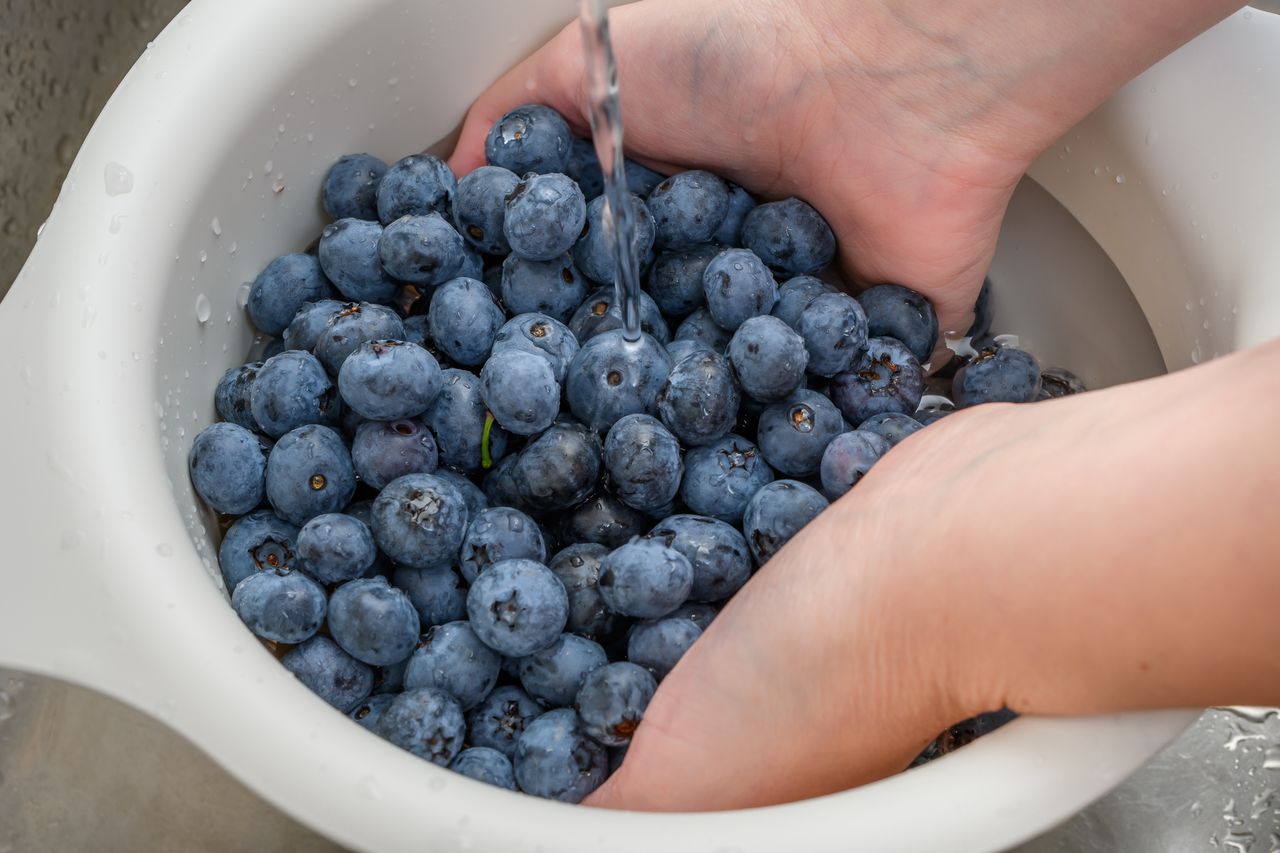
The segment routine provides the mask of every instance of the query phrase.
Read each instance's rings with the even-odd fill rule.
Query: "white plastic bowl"
[[[985,851],[1004,848],[1061,820],[1121,780],[1194,719],[1186,710],[1080,719],[1021,719],[974,745],[921,769],[852,791],[793,805],[734,813],[677,816],[604,813],[497,791],[433,767],[362,731],[314,697],[253,640],[224,601],[206,515],[197,508],[185,472],[189,441],[213,417],[212,390],[223,370],[243,359],[251,338],[237,301],[241,287],[275,254],[305,246],[323,226],[316,193],[325,168],[340,154],[364,149],[391,160],[448,136],[485,83],[566,22],[568,2],[403,0],[195,0],[162,35],[125,80],[85,143],[39,244],[0,310],[0,430],[8,487],[0,517],[6,554],[0,569],[0,664],[60,677],[110,694],[162,719],[279,808],[335,840],[358,850],[651,851]],[[1280,18],[1256,11],[1238,14],[1129,86],[1038,162],[1032,175],[1087,228],[1131,287],[1170,369],[1261,341],[1280,328],[1280,157]],[[1001,310],[1050,362],[1082,366],[1093,382],[1127,378],[1126,352],[1150,350],[1143,324],[1087,311],[1089,287],[1012,290]],[[999,263],[1025,277],[1037,259],[1008,244]],[[1010,229],[1045,213],[1034,204],[1016,210]]]

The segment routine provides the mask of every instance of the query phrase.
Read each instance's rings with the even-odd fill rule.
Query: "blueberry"
[[[401,566],[394,569],[393,584],[404,591],[417,611],[422,625],[429,626],[444,624],[466,618],[465,598],[466,592],[462,581],[457,572],[447,567],[416,569]]]
[[[322,199],[324,211],[333,220],[352,218],[377,221],[378,217],[377,204],[378,185],[387,171],[387,164],[377,157],[363,153],[342,156],[327,172],[322,188]]]
[[[343,303],[330,298],[302,305],[283,333],[282,338],[284,347],[289,350],[313,350],[330,320],[348,307]]]
[[[265,487],[266,495],[277,514],[286,520],[299,526],[315,516],[339,511],[350,502],[356,486],[356,479],[350,455],[340,436],[334,430],[318,425],[306,425],[288,433],[275,444],[267,458]]]
[[[974,320],[970,327],[965,334],[972,339],[979,339],[989,335],[993,316],[992,293],[992,284],[988,277],[984,282],[976,300],[974,310]]]
[[[343,400],[353,410],[369,420],[388,421],[421,415],[434,400],[441,388],[442,378],[438,363],[427,351],[418,345],[402,341],[384,340],[365,342],[348,357],[341,367],[338,378],[338,388]]]
[[[562,323],[544,314],[526,313],[514,317],[501,328],[495,338],[493,350],[494,354],[507,350],[529,353],[545,359],[551,365],[556,382],[562,384],[568,368],[579,348],[578,341],[569,328]]]
[[[684,555],[656,539],[637,539],[613,551],[601,562],[598,587],[605,604],[615,613],[640,618],[656,618],[667,615],[686,601],[692,588],[693,570],[689,561]]]
[[[380,182],[377,191],[378,218],[386,225],[407,215],[449,214],[457,184],[457,180],[448,165],[438,157],[428,154],[416,154],[405,157],[391,166]]]
[[[471,522],[461,545],[459,570],[468,583],[473,583],[479,574],[493,564],[504,560],[522,558],[541,563],[545,561],[547,555],[546,546],[539,526],[526,514],[510,507],[494,507],[482,511]]]
[[[728,212],[730,195],[728,187],[719,177],[703,170],[692,170],[678,173],[662,181],[649,194],[647,201],[655,222],[657,247],[664,250],[683,250],[711,240],[724,221]]]
[[[752,570],[751,556],[746,542],[738,530],[723,521],[703,516],[684,514],[669,516],[651,530],[647,538],[657,540],[684,555],[690,562],[693,572],[693,583],[688,597],[695,602],[714,602],[726,600],[740,589],[749,578]]]
[[[361,521],[349,515],[338,513],[331,513],[314,517],[303,526],[297,536],[296,549],[301,568],[325,584],[335,584],[362,577],[373,566],[376,556],[376,548],[368,527]]]
[[[740,246],[740,237],[743,223],[748,214],[757,206],[757,202],[745,189],[731,182],[727,182],[729,190],[729,204],[725,218],[713,236],[712,241],[719,244],[730,246]]]
[[[378,256],[385,271],[399,280],[419,285],[433,286],[441,284],[458,276],[465,258],[464,242],[456,230],[438,212],[424,215],[407,215],[393,221],[386,226],[378,242]]]
[[[402,749],[440,766],[448,766],[463,748],[465,733],[465,722],[462,711],[455,700],[444,691],[433,688],[418,688],[400,693],[382,714],[375,728],[376,733]]]
[[[604,189],[603,174],[592,140],[575,137],[572,141],[568,162],[564,170],[580,187],[586,199],[590,201],[603,193]]]
[[[473,482],[465,476],[455,471],[442,468],[434,472],[437,477],[455,486],[463,497],[468,509],[468,518],[473,518],[490,505],[484,492]]]
[[[566,633],[561,635],[553,644],[531,655],[520,659],[518,669],[521,684],[529,695],[550,707],[572,707],[583,682],[589,673],[607,664],[608,658],[603,648],[592,640]]]
[[[689,620],[703,632],[705,632],[718,614],[717,608],[709,604],[694,603],[683,606],[665,618],[677,618]]]
[[[521,435],[534,435],[548,428],[559,413],[561,400],[561,388],[549,359],[512,349],[491,354],[480,372],[480,392],[483,400],[496,421],[509,432]]]
[[[599,491],[592,497],[559,518],[558,533],[561,541],[594,544],[616,548],[644,532],[651,524],[651,519],[642,512],[627,505],[606,491]]]
[[[613,286],[616,275],[615,241],[612,228],[606,228],[602,218],[607,199],[602,194],[587,204],[585,222],[582,232],[573,249],[573,255],[579,267],[585,275],[597,284]],[[652,253],[655,240],[655,227],[654,218],[644,201],[639,196],[629,195],[633,228],[632,256],[639,265]]]
[[[1057,398],[1086,392],[1088,389],[1082,380],[1072,372],[1063,368],[1055,368],[1051,367],[1041,370],[1041,389],[1036,400],[1043,400]]]
[[[428,325],[429,317],[424,314],[406,317],[403,321],[405,333],[404,340],[418,345],[432,353],[434,347],[434,341],[431,337]]]
[[[629,635],[627,657],[628,661],[643,667],[658,680],[665,678],[688,649],[701,636],[702,630],[689,619],[668,617],[663,619],[642,622],[633,627]]]
[[[405,659],[412,653],[420,632],[420,622],[417,611],[403,591],[389,585],[385,577],[377,576],[373,578],[349,581],[333,592],[330,601],[328,623],[331,636],[348,654],[370,665],[389,665]]]
[[[1041,389],[1040,368],[1035,358],[1025,351],[1011,347],[984,348],[969,364],[958,371],[953,381],[953,399],[959,408],[993,402],[1023,403],[1035,401]]]
[[[718,354],[701,341],[688,339],[674,340],[665,345],[669,356],[672,360],[673,365],[677,365],[687,357],[700,353],[715,355]],[[661,405],[661,391],[659,400]]]
[[[498,678],[500,661],[498,655],[482,643],[466,621],[456,621],[429,628],[410,657],[404,676],[405,689],[432,687],[447,691],[464,711],[476,706],[491,692]]]
[[[836,247],[835,237],[827,222],[813,207],[795,197],[779,201],[761,204],[748,213],[743,223],[740,237],[742,244],[761,258],[768,266],[794,275],[815,273],[827,267],[834,259]]]
[[[463,262],[458,271],[457,277],[469,278],[478,280],[482,280],[485,272],[485,259],[479,252],[469,245],[464,245],[464,255]]]
[[[773,276],[758,256],[746,249],[726,249],[710,261],[704,271],[703,286],[708,309],[715,323],[727,331],[733,332],[749,318],[769,314],[777,301],[778,289]]]
[[[492,505],[511,506],[521,508],[528,508],[520,493],[515,480],[515,469],[519,456],[508,456],[495,464],[485,477],[483,483],[483,491],[488,502]]]
[[[390,304],[399,294],[401,286],[383,267],[379,257],[379,246],[384,230],[377,222],[348,218],[330,224],[324,229],[319,243],[318,258],[324,273],[342,295],[350,301]]]
[[[645,668],[631,662],[615,662],[595,670],[588,675],[577,697],[576,704],[585,732],[601,744],[617,747],[627,745],[643,719],[644,713],[656,689],[656,680]]]
[[[249,512],[261,503],[264,492],[264,476],[266,462],[260,440],[249,430],[231,423],[215,423],[201,431],[194,440],[188,458],[191,481],[196,492],[206,504],[218,513],[236,515]]]
[[[684,316],[706,303],[702,279],[706,266],[724,249],[716,245],[699,245],[686,250],[665,252],[658,256],[649,275],[648,286],[649,293],[664,314],[672,316]]]
[[[320,301],[333,295],[334,291],[315,256],[297,252],[276,258],[253,281],[245,308],[256,329],[268,335],[278,337],[284,332],[303,305]]]
[[[830,441],[845,430],[844,420],[835,405],[825,396],[814,391],[800,390],[788,401],[770,406],[760,416],[758,428],[758,445],[766,460],[775,471],[789,477],[806,477],[818,473],[823,454]]]
[[[236,585],[232,600],[232,606],[245,625],[257,636],[265,640],[289,644],[301,643],[316,634],[325,617],[327,603],[324,588],[303,573],[287,569],[256,572]]]
[[[646,199],[652,192],[666,177],[660,173],[653,170],[627,157],[624,161],[627,185],[629,192]]]
[[[463,750],[449,766],[452,771],[480,782],[513,791],[517,790],[512,764],[509,758],[496,750],[480,747],[472,747]]]
[[[514,314],[541,313],[566,323],[587,295],[587,284],[570,255],[566,254],[547,261],[530,261],[511,254],[503,262],[501,269],[501,297],[508,310]]]
[[[884,284],[870,288],[857,297],[866,314],[868,334],[877,337],[891,337],[903,342],[921,364],[930,360],[938,338],[939,328],[937,316],[930,302],[921,294],[896,284]]]
[[[747,503],[760,488],[773,480],[773,473],[755,445],[738,435],[731,434],[711,444],[689,450],[685,458],[685,473],[681,489],[681,496],[685,504],[696,513],[713,517],[730,524],[739,524]]]
[[[601,544],[581,543],[569,546],[555,555],[549,563],[549,567],[566,589],[569,602],[568,630],[583,636],[594,637],[603,630],[608,619],[608,613],[597,586],[600,563],[612,548]]]
[[[371,696],[356,707],[348,714],[349,718],[365,729],[372,732],[376,730],[376,726],[382,715],[395,699],[395,695],[390,693],[384,693]]]
[[[320,361],[308,352],[297,350],[288,350],[267,360],[257,372],[249,393],[251,414],[263,432],[273,437],[278,437],[303,425],[317,423],[333,424],[339,412],[336,390]]]
[[[251,410],[251,390],[258,371],[264,362],[254,362],[231,368],[224,373],[215,389],[215,409],[219,417],[223,420],[255,432],[259,428]]]
[[[375,541],[381,550],[400,565],[417,568],[449,567],[456,558],[468,523],[468,510],[461,493],[455,487],[439,477],[429,474],[410,474],[393,481],[385,487],[374,501],[371,526]]]
[[[602,333],[585,342],[571,364],[566,379],[566,394],[572,414],[592,429],[602,432],[607,430],[618,420],[628,414],[656,412],[657,395],[671,368],[671,361],[660,343],[644,333],[636,344],[626,341],[620,329]]]
[[[821,485],[827,498],[834,500],[851,490],[881,457],[892,448],[882,436],[872,432],[856,430],[843,433],[831,441],[824,452],[820,467]]]
[[[860,304],[845,293],[827,293],[818,295],[802,312],[796,328],[802,337],[809,355],[808,371],[820,376],[829,377],[849,370],[865,350],[867,339],[867,319]]]
[[[790,279],[780,286],[778,299],[772,311],[773,316],[777,317],[793,328],[798,328],[801,315],[811,302],[819,296],[839,292],[824,281],[809,275],[801,275]]]
[[[759,401],[770,402],[784,399],[802,385],[809,358],[804,338],[780,319],[767,315],[749,318],[737,328],[728,346],[727,354],[743,392]]]
[[[429,318],[429,325],[433,340],[446,356],[462,366],[481,366],[489,356],[495,336],[506,320],[506,316],[489,289],[483,282],[467,278],[456,278],[440,287],[433,296]]]
[[[580,343],[584,343],[603,332],[623,329],[625,324],[621,307],[615,303],[615,293],[612,287],[598,289],[578,306],[567,324]],[[648,294],[641,290],[640,297],[641,331],[664,344],[670,339],[669,329],[657,306]]]
[[[507,199],[504,223],[504,233],[513,253],[529,260],[547,261],[562,255],[573,247],[582,231],[586,220],[586,202],[579,187],[566,175],[558,173],[525,175]]]
[[[510,111],[492,126],[485,140],[485,155],[488,163],[506,168],[520,176],[528,172],[564,172],[568,166],[573,138],[567,124],[558,112],[544,105],[527,104]]]
[[[955,409],[925,409],[917,412],[914,418],[923,426],[928,426],[950,415],[954,414]]]
[[[895,446],[907,437],[921,429],[922,425],[914,417],[896,412],[886,412],[866,419],[858,425],[858,430],[875,433],[887,441],[890,446]]]
[[[610,429],[604,442],[604,462],[618,497],[629,506],[642,511],[653,511],[672,502],[679,490],[683,469],[680,445],[675,436],[654,417],[643,414],[632,414],[619,419]]]
[[[778,480],[763,487],[755,494],[744,512],[743,525],[746,540],[758,564],[763,565],[787,543],[794,535],[826,509],[829,503],[821,494],[811,487],[793,480]]]
[[[487,423],[488,413],[482,397],[480,378],[464,370],[449,369],[442,372],[442,388],[435,401],[423,416],[423,420],[435,435],[441,464],[466,472],[478,472],[485,466],[485,444],[490,463],[501,460],[505,453],[508,438],[505,430],[497,424]]]
[[[605,748],[588,737],[576,712],[566,708],[547,712],[529,723],[517,742],[513,760],[516,781],[521,791],[539,797],[578,804],[605,781],[608,773],[608,756]]]
[[[282,665],[314,693],[337,710],[347,713],[369,696],[373,686],[373,669],[347,654],[332,639],[318,634],[291,650],[281,658]]]
[[[325,327],[316,339],[314,353],[329,374],[336,377],[347,357],[368,340],[404,340],[404,328],[400,317],[391,309],[381,305],[366,303],[349,303],[327,320]]]
[[[219,562],[228,592],[233,591],[242,580],[259,571],[295,568],[298,528],[281,519],[269,510],[259,510],[237,519],[224,535],[219,550]]]
[[[361,481],[379,491],[393,480],[411,473],[433,473],[437,470],[438,460],[437,445],[430,431],[417,419],[400,419],[393,421],[370,421],[362,423],[356,430],[351,449],[354,468]]]
[[[470,711],[467,718],[469,734],[468,740],[473,746],[491,748],[509,757],[514,754],[517,741],[529,723],[543,712],[543,708],[522,690],[514,686],[502,686],[494,689],[484,701]]]
[[[722,352],[726,349],[733,333],[721,328],[716,324],[709,311],[705,308],[697,308],[678,327],[674,336],[676,340],[695,340],[704,343],[715,352]]]
[[[895,339],[874,337],[868,340],[867,351],[851,370],[837,375],[832,380],[830,390],[831,398],[850,422],[856,425],[875,415],[887,412],[910,414],[916,411],[924,390],[924,374],[919,363],[906,346]]]
[[[493,564],[479,576],[471,586],[467,600],[468,615],[477,636],[489,647],[507,656],[522,657],[549,646],[561,633],[567,621],[568,602],[565,590],[553,573],[542,563],[525,559],[511,559]]]

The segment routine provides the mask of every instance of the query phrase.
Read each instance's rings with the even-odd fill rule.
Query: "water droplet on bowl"
[[[215,237],[220,237],[222,234],[222,227],[218,217],[214,217],[211,222],[211,231]]]
[[[201,293],[196,297],[195,304],[196,318],[200,324],[207,323],[211,316],[211,302],[205,294]]]
[[[106,192],[110,196],[116,196],[130,193],[134,185],[134,177],[130,170],[114,161],[107,164],[104,170],[104,180]]]

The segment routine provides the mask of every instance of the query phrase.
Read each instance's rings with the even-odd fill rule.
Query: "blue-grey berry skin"
[[[651,516],[629,506],[607,491],[599,490],[587,500],[560,516],[556,530],[560,541],[599,544],[614,549],[645,532],[652,523]]]
[[[572,634],[564,633],[552,645],[519,660],[518,671],[521,684],[529,695],[550,707],[567,707],[572,705],[587,675],[610,662],[604,650],[597,642]]]
[[[663,250],[683,250],[711,240],[729,212],[729,187],[718,177],[701,169],[682,172],[665,179],[652,190],[647,199],[656,227],[656,245]]]
[[[707,353],[715,355],[717,353],[701,341],[688,339],[674,340],[665,345],[668,353],[672,360],[673,368],[686,358],[697,353]]]
[[[222,514],[239,515],[251,511],[261,503],[263,497],[266,462],[260,440],[248,429],[229,423],[217,423],[203,429],[194,440],[188,458],[190,477],[195,491],[210,508]]]
[[[374,676],[372,668],[350,656],[327,636],[317,635],[291,650],[281,658],[282,665],[314,693],[337,710],[347,713],[369,696],[373,687]]]
[[[845,293],[825,293],[817,296],[802,312],[796,328],[803,339],[809,355],[808,371],[819,376],[830,377],[850,369],[865,350],[867,338],[867,320],[859,303]]]
[[[408,663],[407,659],[388,666],[374,668],[374,680],[373,695],[392,694],[397,694],[403,691],[403,675]]]
[[[480,487],[466,476],[456,471],[440,467],[435,473],[436,476],[454,486],[463,497],[468,509],[468,517],[473,518],[490,505],[486,495]]]
[[[395,699],[395,694],[391,693],[374,694],[356,706],[348,715],[351,720],[370,732],[376,731],[376,727],[382,715]]]
[[[483,280],[485,269],[485,263],[484,258],[479,251],[469,245],[464,245],[464,259],[456,276],[479,280]]]
[[[256,329],[268,335],[280,337],[304,304],[317,302],[332,296],[334,291],[323,271],[317,257],[303,253],[293,253],[276,258],[258,275],[251,286],[249,296],[245,307]]]
[[[743,517],[743,530],[750,549],[758,564],[763,565],[805,526],[827,508],[830,502],[812,487],[793,480],[778,480],[760,489],[748,504]]]
[[[709,311],[705,308],[697,308],[678,327],[673,337],[677,340],[694,340],[703,343],[715,352],[723,353],[732,337],[732,332],[724,330],[716,324]]]
[[[387,306],[368,303],[349,303],[328,320],[316,339],[313,352],[330,376],[337,377],[346,358],[365,342],[379,340],[404,340],[404,326],[399,316]]]
[[[284,344],[283,340],[279,338],[274,338],[267,341],[259,358],[264,361],[283,352],[287,349]]]
[[[913,414],[917,409],[924,390],[924,373],[916,359],[904,345],[894,338],[872,338],[868,340],[867,351],[851,370],[837,375],[831,381],[830,396],[851,424],[857,425],[875,415],[887,412]]]
[[[606,228],[602,218],[607,199],[602,194],[587,204],[584,228],[573,249],[573,256],[580,270],[590,279],[598,285],[612,286],[616,276],[615,244],[611,230]],[[652,253],[655,240],[655,226],[654,219],[643,199],[629,193],[633,227],[632,256],[639,264]]]
[[[802,389],[787,401],[769,406],[761,414],[758,424],[757,443],[767,462],[778,473],[788,477],[808,477],[818,472],[823,454],[829,442],[845,430],[845,424],[840,412],[826,395]]]
[[[319,262],[326,276],[345,299],[355,302],[387,304],[392,302],[400,292],[401,284],[384,269],[379,257],[379,244],[383,234],[383,227],[378,223],[360,219],[346,218],[332,223],[323,230],[318,249]]]
[[[435,474],[438,464],[438,449],[431,432],[418,419],[400,419],[392,421],[366,421],[357,428],[351,447],[353,464],[360,481],[379,491],[392,481],[408,474],[419,473]]]
[[[333,424],[339,410],[336,391],[322,364],[310,353],[297,350],[287,350],[265,361],[258,371],[249,392],[250,412],[261,430],[272,437],[278,437],[300,426],[315,423]]]
[[[703,244],[685,250],[664,252],[657,257],[650,273],[647,286],[650,294],[663,313],[670,316],[683,317],[705,304],[705,295],[703,287],[703,275],[709,262],[724,249],[718,245]]]
[[[421,569],[451,566],[457,555],[469,520],[467,505],[458,489],[443,479],[431,474],[410,474],[393,481],[385,487],[374,501],[371,526],[375,541],[385,554],[400,565]]]
[[[663,619],[641,622],[632,628],[628,641],[627,660],[643,667],[660,681],[673,669],[683,655],[702,634],[701,630],[692,620],[669,617]]]
[[[699,631],[705,632],[718,614],[717,608],[713,605],[702,603],[691,603],[683,606],[665,618],[677,618],[689,620],[701,630]]]
[[[572,141],[568,162],[564,170],[580,187],[586,199],[590,201],[603,193],[604,189],[602,170],[592,140],[575,137]]]
[[[576,700],[576,706],[586,733],[604,746],[619,747],[629,744],[657,687],[655,678],[644,668],[631,662],[615,662],[595,670],[587,676]]]
[[[429,319],[426,314],[409,316],[403,320],[405,335],[404,340],[419,345],[430,352],[434,347],[434,342],[430,335],[428,324]]]
[[[493,564],[476,579],[469,591],[467,601],[468,616],[477,636],[493,650],[511,657],[523,657],[551,645],[564,629],[568,613],[568,599],[564,588],[554,574],[542,563],[525,559],[512,559]]]
[[[521,496],[515,478],[515,469],[519,459],[517,454],[504,458],[495,464],[485,476],[482,485],[486,499],[492,506],[509,506],[525,509],[530,509]]]
[[[749,318],[737,328],[728,346],[727,355],[743,392],[760,402],[771,402],[784,399],[802,385],[809,358],[804,339],[783,321],[773,316],[765,315]]]
[[[625,324],[622,309],[616,302],[614,287],[601,287],[592,293],[575,309],[567,324],[581,345],[590,339],[605,332],[623,329]],[[646,292],[640,291],[640,305],[641,331],[664,344],[670,339],[669,327],[652,298]]]
[[[429,628],[413,651],[405,670],[404,685],[406,689],[433,687],[446,691],[456,700],[464,711],[477,706],[490,692],[496,683],[500,668],[500,657],[480,641],[467,621],[456,621]]]
[[[706,446],[690,449],[685,455],[685,473],[681,489],[681,499],[694,513],[710,516],[734,525],[740,522],[747,503],[759,489],[773,480],[773,473],[755,444],[738,435],[731,434]]]
[[[419,688],[402,692],[381,715],[375,729],[377,734],[400,748],[442,767],[447,767],[463,749],[466,729],[463,713],[457,702],[446,692],[433,688]]]
[[[301,572],[285,569],[257,572],[244,579],[236,586],[231,603],[238,616],[255,635],[265,640],[289,644],[301,643],[316,634],[324,620],[327,602],[324,589],[317,582]]]
[[[792,327],[798,329],[801,315],[811,302],[819,296],[838,292],[833,286],[815,277],[808,275],[800,275],[787,280],[779,287],[779,297],[771,313]]]
[[[825,219],[811,206],[795,197],[759,205],[749,212],[744,220],[740,236],[741,243],[756,254],[770,267],[792,275],[813,274],[829,266],[835,256],[836,244],[834,234]]]
[[[865,311],[869,336],[878,337],[892,337],[904,343],[921,364],[929,361],[939,337],[939,327],[936,313],[930,302],[921,294],[896,284],[884,284],[870,288],[859,295],[857,300]]]
[[[395,586],[404,591],[417,611],[422,625],[428,627],[466,619],[466,589],[458,573],[447,567],[416,569],[400,566],[395,569],[392,579]]]
[[[610,428],[604,443],[604,460],[606,469],[619,499],[634,508],[648,513],[673,502],[678,492],[683,472],[681,449],[678,440],[658,419],[646,414],[632,414],[620,419]]]
[[[959,408],[993,402],[1022,403],[1035,401],[1041,389],[1041,377],[1039,365],[1034,357],[1023,350],[1010,347],[984,348],[969,364],[958,370],[953,381],[953,399]]]
[[[682,514],[667,517],[650,531],[646,538],[656,539],[685,556],[689,561],[693,570],[693,582],[689,597],[694,602],[716,602],[726,600],[740,589],[749,579],[752,569],[751,555],[745,540],[736,528],[720,520],[700,515]]]
[[[467,371],[458,369],[443,370],[441,391],[423,416],[423,420],[436,438],[441,465],[469,473],[479,472],[483,466],[483,449],[487,409],[482,396],[480,378]],[[501,460],[505,454],[508,438],[506,431],[499,425],[493,424],[489,430],[488,447],[490,460],[495,463]]]
[[[560,412],[561,388],[555,377],[555,371],[549,359],[512,349],[492,354],[480,371],[480,393],[489,411],[500,425],[509,432],[520,435],[534,435],[548,428]]]
[[[987,336],[990,332],[994,309],[991,280],[986,278],[976,299],[974,309],[974,320],[965,335],[975,340]]]
[[[610,610],[621,615],[649,619],[665,616],[687,601],[692,588],[693,570],[689,561],[684,555],[656,539],[638,539],[613,551],[601,563],[598,585],[601,595]]]
[[[471,521],[461,546],[459,561],[461,574],[468,583],[473,583],[478,575],[494,563],[509,559],[524,558],[540,563],[545,562],[547,554],[546,545],[541,530],[535,521],[523,512],[510,507],[494,507],[482,511]]]
[[[504,305],[514,315],[537,313],[548,315],[563,323],[569,320],[587,295],[587,281],[575,265],[573,257],[567,254],[546,261],[530,261],[511,254],[502,263],[500,292]]]
[[[647,167],[627,157],[624,161],[628,191],[646,199],[660,183],[665,180],[666,176]]]
[[[1088,388],[1082,380],[1072,372],[1063,368],[1049,367],[1041,370],[1041,388],[1036,399],[1040,401],[1068,396],[1086,392]]]
[[[465,259],[465,246],[461,236],[441,214],[435,212],[424,215],[407,215],[393,221],[385,227],[378,243],[378,258],[387,273],[399,280],[419,285],[432,286],[441,284],[458,276]]]
[[[580,189],[568,176],[558,173],[546,173],[525,176],[508,197],[504,221],[504,234],[514,254],[530,260],[549,261],[569,251],[576,243],[586,221],[586,203]]]
[[[554,555],[548,565],[567,591],[569,602],[569,614],[566,629],[578,635],[593,638],[603,631],[608,620],[609,614],[597,586],[600,563],[613,548],[605,545],[587,542],[571,545]]]
[[[407,215],[449,214],[458,181],[449,166],[438,157],[428,154],[416,154],[405,157],[391,166],[379,183],[377,194],[378,215],[383,224],[389,224]]]
[[[364,522],[347,514],[331,513],[312,518],[299,531],[296,542],[296,551],[302,568],[321,582],[327,584],[341,583],[364,576],[373,565],[377,555],[371,532]]]
[[[331,299],[323,299],[316,302],[307,303],[301,306],[283,333],[282,341],[286,350],[314,350],[320,336],[330,321],[347,307],[345,303]]]
[[[260,428],[252,414],[251,401],[251,390],[258,371],[262,367],[264,362],[253,362],[228,369],[219,381],[215,391],[215,409],[220,419],[256,432]]]
[[[655,414],[658,394],[672,367],[670,359],[660,343],[644,333],[636,343],[626,341],[621,330],[603,332],[585,342],[571,363],[566,379],[565,388],[569,406],[575,417],[594,430],[605,432],[622,417],[636,413]]]
[[[384,161],[366,153],[344,155],[329,168],[322,186],[322,202],[324,210],[331,220],[353,218],[374,221],[378,220],[377,199],[378,187],[388,168]]]
[[[529,723],[518,740],[513,759],[516,781],[520,790],[534,796],[570,803],[579,803],[603,783],[608,776],[608,757],[606,749],[588,736],[574,709],[565,708],[547,712]]]
[[[288,523],[269,510],[257,510],[236,520],[224,535],[219,550],[219,562],[228,592],[232,592],[240,582],[254,573],[270,570],[297,568],[296,540],[299,530],[297,526]]]
[[[888,412],[870,417],[858,425],[858,430],[875,433],[887,441],[890,446],[895,446],[903,440],[921,429],[923,425],[912,416],[907,415],[896,412]]]
[[[853,488],[881,457],[891,449],[889,443],[877,433],[855,430],[840,434],[826,447],[820,466],[820,475],[823,492],[828,499],[836,500]]]
[[[414,417],[423,413],[434,400],[442,385],[441,371],[435,359],[423,347],[403,341],[384,340],[366,342],[348,357],[339,372],[338,389],[345,403],[361,416],[371,420],[388,421]]]
[[[563,383],[569,365],[580,348],[576,338],[568,327],[561,322],[547,315],[538,313],[526,313],[514,317],[499,330],[494,342],[493,353],[510,350],[533,354],[548,361],[552,368],[557,383]]]
[[[455,772],[477,781],[497,787],[513,791],[518,790],[515,782],[513,768],[509,758],[496,750],[482,747],[470,747],[462,751],[448,767]]]
[[[306,425],[288,433],[275,444],[267,458],[265,488],[266,495],[277,514],[287,521],[299,526],[318,515],[340,511],[350,502],[355,490],[356,478],[349,451],[340,436],[332,429],[317,425]]]
[[[496,688],[477,706],[467,714],[468,742],[476,747],[491,748],[508,757],[514,756],[517,741],[529,723],[543,713],[544,709],[521,689],[514,686],[502,686]]]
[[[452,211],[453,221],[458,231],[470,245],[488,254],[503,255],[511,252],[503,231],[506,198],[519,182],[519,177],[513,172],[502,167],[485,165],[478,168],[459,180],[453,199]]]
[[[573,138],[567,124],[557,111],[543,105],[527,104],[511,110],[493,125],[485,139],[485,155],[488,163],[508,169],[518,175],[529,173],[564,172],[568,166]]]
[[[743,188],[731,182],[726,182],[729,188],[729,204],[725,219],[712,237],[712,241],[719,244],[729,246],[739,246],[742,227],[746,217],[757,205],[757,201]]]
[[[429,317],[429,325],[433,339],[443,353],[458,364],[471,367],[482,365],[489,356],[495,336],[507,318],[491,292],[483,282],[467,278],[457,278],[442,285],[433,296]]]
[[[378,577],[348,581],[332,593],[327,621],[331,636],[348,654],[370,665],[385,666],[404,660],[412,653],[420,633],[420,621],[416,610],[403,591],[390,585],[385,577]]]
[[[746,249],[726,249],[710,261],[704,271],[703,287],[709,313],[716,324],[727,331],[736,331],[748,318],[770,314],[777,300],[778,290],[775,279],[760,257]]]

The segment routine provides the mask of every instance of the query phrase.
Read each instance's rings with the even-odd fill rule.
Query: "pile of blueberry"
[[[797,198],[759,204],[742,189],[702,170],[663,177],[633,162],[627,170],[645,284],[640,341],[628,342],[613,288],[614,258],[603,221],[602,176],[590,144],[573,136],[560,114],[532,104],[508,113],[487,136],[487,165],[458,180],[440,158],[414,154],[390,166],[365,153],[340,159],[323,182],[323,204],[332,219],[314,251],[274,259],[252,284],[246,312],[269,343],[261,360],[228,370],[215,391],[219,421],[196,436],[188,458],[194,490],[227,523],[219,560],[235,612],[305,685],[356,722],[417,756],[495,785],[565,801],[581,801],[617,766],[658,684],[753,573],[899,442],[957,408],[993,401],[1028,402],[1081,389],[1070,373],[1041,371],[1031,355],[988,338],[989,299],[969,335],[986,345],[928,377],[939,330],[933,309],[921,295],[889,283],[852,297],[822,278],[837,252],[834,234],[817,211]]]

